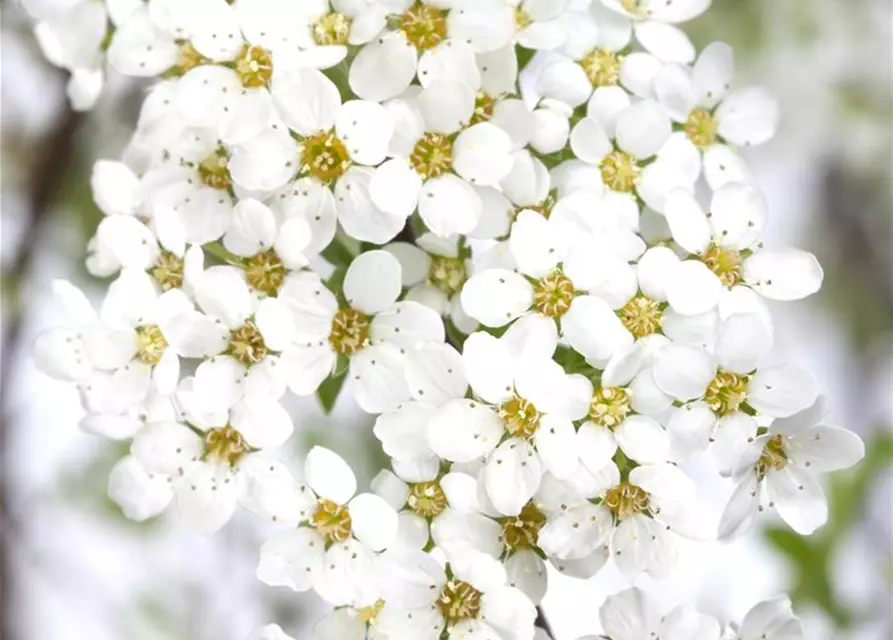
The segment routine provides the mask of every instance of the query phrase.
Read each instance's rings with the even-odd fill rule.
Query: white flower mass
[[[820,289],[823,271],[811,253],[763,245],[761,237],[772,207],[753,180],[740,148],[768,142],[777,130],[780,109],[768,89],[735,84],[732,49],[717,41],[698,54],[680,26],[709,9],[710,0],[25,0],[42,50],[52,63],[70,71],[69,95],[76,110],[93,106],[108,71],[151,79],[132,139],[120,160],[95,163],[91,189],[104,216],[86,252],[89,272],[112,281],[98,310],[68,281],[53,284],[70,320],[36,339],[33,358],[46,374],[78,385],[86,413],[83,430],[132,444],[111,474],[108,493],[131,519],[145,520],[173,507],[190,530],[213,534],[241,507],[281,528],[260,550],[257,577],[267,584],[314,591],[333,607],[314,629],[318,640],[532,640],[546,637],[534,624],[547,587],[547,567],[584,580],[612,562],[631,580],[643,573],[660,580],[679,570],[678,540],[732,539],[749,528],[762,510],[772,508],[798,533],[809,535],[828,519],[819,475],[857,464],[865,450],[854,433],[821,423],[827,405],[808,372],[793,364],[772,364],[773,324],[766,301],[799,301]],[[739,626],[681,606],[663,616],[643,592],[633,588],[609,597],[598,616],[610,640],[791,640],[803,635],[786,596],[756,605]],[[391,462],[363,493],[350,466],[335,452],[315,446],[302,469],[289,469],[275,454],[296,431],[282,398],[317,394],[329,410],[345,382],[360,408],[375,416],[374,432]],[[696,483],[678,466],[705,449],[737,487],[723,515],[712,520],[698,503]],[[272,624],[252,636],[259,640],[289,640]]]

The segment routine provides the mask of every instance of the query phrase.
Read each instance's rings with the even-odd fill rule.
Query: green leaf
[[[321,383],[316,393],[318,399],[325,414],[328,415],[332,411],[346,379],[346,370],[339,375],[334,375],[334,373]]]
[[[340,238],[336,237],[321,253],[322,257],[331,264],[336,267],[348,267],[353,260],[355,256]]]

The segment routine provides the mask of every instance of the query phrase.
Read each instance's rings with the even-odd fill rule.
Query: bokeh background
[[[714,0],[713,10],[688,26],[698,47],[720,39],[736,47],[739,86],[752,81],[768,85],[779,97],[784,111],[781,133],[772,143],[746,153],[773,208],[766,244],[803,246],[817,254],[827,273],[822,292],[804,302],[776,306],[777,360],[792,359],[813,371],[821,388],[832,395],[832,421],[858,432],[867,444],[867,458],[859,468],[832,476],[826,486],[831,506],[831,522],[811,538],[798,538],[768,516],[745,538],[730,545],[708,544],[685,550],[684,569],[668,582],[638,581],[668,609],[687,600],[724,619],[739,618],[757,601],[787,590],[806,623],[806,640],[888,640],[893,637],[893,466],[893,243],[891,209],[891,27],[893,16],[888,0]],[[244,515],[212,539],[191,535],[169,516],[141,525],[127,521],[105,494],[108,470],[127,448],[79,432],[80,409],[75,390],[38,374],[29,358],[29,344],[40,330],[64,321],[48,293],[51,278],[68,278],[98,298],[104,284],[90,279],[83,266],[85,244],[100,215],[90,198],[88,179],[93,159],[118,156],[134,123],[143,87],[115,78],[97,109],[88,115],[71,113],[64,100],[65,76],[43,61],[19,6],[4,1],[0,37],[2,68],[2,356],[0,446],[2,556],[0,560],[0,639],[5,640],[243,640],[256,625],[275,620],[299,639],[307,638],[320,602],[260,584],[253,575],[264,529]],[[368,420],[344,397],[331,416],[324,416],[312,399],[291,405],[300,434],[288,455],[296,458],[313,443],[324,443],[343,453],[366,480],[383,463]],[[543,606],[557,640],[569,640],[600,630],[594,613],[605,597],[627,586],[610,568],[586,583],[556,576]],[[699,480],[710,517],[717,518],[732,486],[716,477],[706,460],[694,460],[687,470]]]

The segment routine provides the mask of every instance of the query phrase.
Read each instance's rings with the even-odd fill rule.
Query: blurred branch
[[[541,606],[536,606],[537,617],[534,625],[545,631],[549,638],[554,638],[553,632],[544,614],[544,612]]]
[[[83,118],[82,114],[72,111],[67,102],[54,128],[48,132],[35,165],[29,173],[31,180],[27,188],[28,195],[21,225],[21,239],[14,257],[4,275],[8,295],[4,311],[4,328],[0,350],[4,375],[0,376],[0,487],[0,639],[13,640],[12,602],[14,585],[12,560],[14,552],[12,541],[15,525],[10,502],[10,468],[8,440],[14,418],[9,396],[13,361],[20,354],[23,312],[20,296],[21,284],[30,271],[36,254],[45,221],[64,181],[75,144],[75,134]]]

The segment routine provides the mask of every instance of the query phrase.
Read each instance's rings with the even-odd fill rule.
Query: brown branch
[[[3,279],[10,285],[10,296],[6,299],[5,327],[0,344],[3,374],[0,378],[0,639],[11,640],[15,638],[15,625],[13,621],[15,590],[12,559],[15,553],[13,538],[15,522],[10,503],[11,479],[8,440],[14,421],[9,395],[16,358],[20,356],[23,312],[20,297],[20,283],[29,275],[46,219],[59,193],[75,147],[75,134],[83,118],[82,114],[73,112],[67,103],[55,127],[47,134],[34,167],[29,172],[28,198],[24,214],[22,238],[15,256]]]

